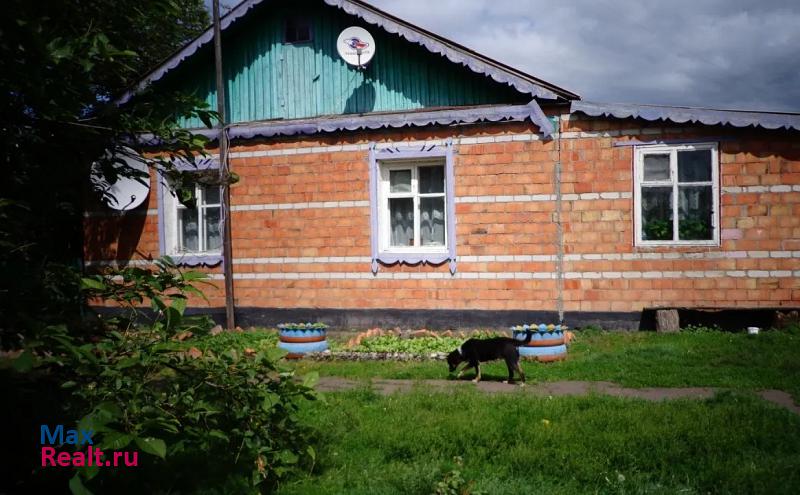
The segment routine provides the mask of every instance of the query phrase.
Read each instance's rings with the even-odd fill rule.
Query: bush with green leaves
[[[83,341],[70,334],[65,326],[49,327],[39,338],[28,340],[26,349],[14,362],[16,371],[58,382],[64,398],[61,423],[95,431],[93,444],[105,451],[139,451],[139,467],[110,469],[81,466],[68,483],[73,493],[108,492],[132,493],[257,492],[271,487],[299,469],[314,462],[315,452],[310,446],[309,432],[295,418],[299,405],[314,398],[315,373],[298,382],[291,370],[279,363],[285,352],[269,345],[247,350],[219,347],[202,350],[187,345],[180,336],[195,324],[184,317],[187,292],[197,292],[193,283],[202,279],[202,274],[179,271],[170,260],[160,260],[155,271],[126,268],[82,280],[88,294],[116,301],[136,313],[135,302],[149,301],[157,316],[150,326],[136,327],[130,318],[104,321],[123,326],[107,328],[105,333]]]
[[[179,331],[205,332],[213,325],[212,319],[204,316],[188,317],[184,315],[189,293],[204,299],[202,291],[193,284],[205,282],[206,274],[198,271],[181,271],[171,258],[166,256],[154,261],[155,270],[134,266],[128,266],[118,269],[108,269],[103,273],[82,277],[81,284],[85,297],[115,303],[121,311],[102,324],[126,330],[150,316],[148,323],[155,330],[164,330],[168,335]],[[142,310],[148,307],[143,304],[148,304],[153,313],[149,315]]]

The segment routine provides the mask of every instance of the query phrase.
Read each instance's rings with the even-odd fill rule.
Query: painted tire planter
[[[279,333],[279,340],[278,347],[287,351],[286,359],[297,359],[302,357],[308,353],[321,352],[328,349],[327,332],[327,326],[321,323],[287,323],[278,325]]]
[[[536,359],[537,361],[546,362],[556,361],[565,359],[567,354],[567,349],[563,331],[566,327],[559,325],[547,325],[543,324],[537,325],[519,325],[511,328],[514,339],[524,341],[528,330],[532,331],[531,341],[529,343],[519,347],[520,357],[531,359]]]

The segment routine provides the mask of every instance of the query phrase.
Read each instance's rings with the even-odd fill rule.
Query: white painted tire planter
[[[526,340],[527,331],[532,331],[531,341],[527,344],[519,346],[520,356],[527,359],[534,359],[541,362],[551,362],[565,359],[567,355],[567,349],[563,331],[566,327],[559,325],[552,325],[540,324],[538,325],[522,325],[511,327],[514,339],[522,341]]]

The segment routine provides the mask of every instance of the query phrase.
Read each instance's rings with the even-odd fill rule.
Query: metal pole
[[[219,9],[219,0],[213,0],[213,21],[217,103],[217,111],[219,115],[219,173],[222,186],[222,200],[221,204],[223,224],[223,267],[225,291],[226,326],[229,331],[235,328],[232,250],[229,171],[228,158],[228,145],[225,110],[225,94],[223,76],[221,41],[221,31]]]

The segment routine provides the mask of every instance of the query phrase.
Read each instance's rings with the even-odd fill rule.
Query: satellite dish
[[[337,41],[337,50],[342,59],[348,64],[361,69],[373,58],[376,50],[375,41],[368,31],[360,27],[354,26],[344,29],[340,34]]]
[[[93,164],[91,180],[95,187],[102,192],[103,200],[107,206],[115,210],[124,211],[133,210],[142,204],[147,198],[150,188],[150,177],[147,165],[143,162],[135,158],[136,152],[126,147],[125,155],[117,156],[117,169],[120,170],[119,162],[124,162],[126,166],[143,173],[138,177],[125,177],[121,176],[111,185],[103,175],[97,162]]]

